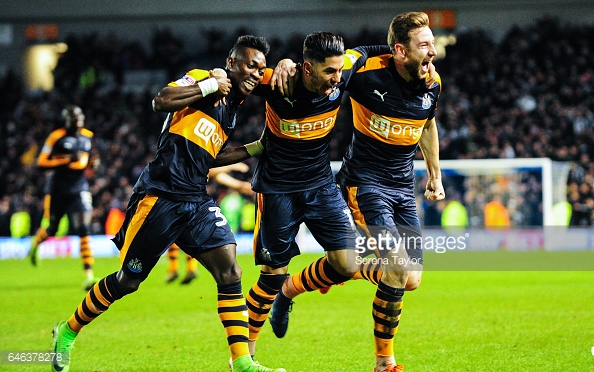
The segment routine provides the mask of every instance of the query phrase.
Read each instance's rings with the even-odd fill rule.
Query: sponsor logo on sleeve
[[[196,80],[190,76],[188,75],[184,75],[182,78],[178,79],[175,83],[179,86],[190,86],[195,84],[196,82]]]

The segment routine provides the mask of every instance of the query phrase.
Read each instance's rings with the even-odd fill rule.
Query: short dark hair
[[[261,52],[266,56],[269,52],[270,48],[269,44],[264,37],[258,37],[251,35],[243,35],[238,38],[234,46],[230,49],[229,56],[230,56],[239,51],[249,48],[255,49]]]
[[[303,59],[309,61],[324,62],[327,57],[340,56],[345,55],[343,37],[327,32],[316,32],[306,36],[303,46]]]
[[[397,42],[408,47],[410,40],[410,31],[422,27],[429,26],[429,19],[427,14],[423,12],[406,12],[408,13],[403,13],[394,17],[389,27],[387,41],[388,41],[388,45],[394,53],[394,47]]]

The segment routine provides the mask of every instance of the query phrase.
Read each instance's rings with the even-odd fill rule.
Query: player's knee
[[[356,258],[356,252],[353,250],[341,250],[337,251],[331,251],[327,253],[328,262],[333,269],[338,273],[343,276],[350,278],[354,276],[357,272],[359,268]]]
[[[119,271],[116,277],[118,286],[121,291],[122,296],[132,293],[138,290],[141,283],[142,283],[143,279],[134,279],[129,277],[125,275],[123,271]]]
[[[415,290],[420,286],[421,280],[421,272],[415,271],[411,271],[408,276],[405,288],[407,291],[411,291]]]
[[[119,286],[122,292],[122,295],[126,295],[134,292],[138,290],[140,285],[143,281],[139,279],[132,279],[128,278],[128,279],[122,281],[118,281]]]
[[[407,281],[407,272],[401,270],[397,267],[387,267],[382,267],[383,273],[381,280],[383,282],[387,285],[391,287],[397,288],[401,288],[406,287]]]
[[[336,272],[343,276],[350,278],[354,276],[357,272],[358,268],[354,261],[340,260],[332,260],[330,256],[328,258],[328,262]]]
[[[127,282],[125,283],[120,283],[120,287],[122,291],[122,294],[125,295],[132,293],[138,290],[141,282]]]
[[[232,264],[228,269],[224,270],[219,270],[212,273],[213,277],[218,285],[232,284],[236,282],[241,281],[242,273],[242,269],[236,264]]]
[[[420,280],[412,281],[410,279],[406,281],[405,290],[408,291],[412,291],[417,289],[420,285]]]
[[[342,266],[338,267],[335,267],[338,273],[346,277],[351,278],[357,273],[357,267],[352,265],[347,264],[347,265]]]

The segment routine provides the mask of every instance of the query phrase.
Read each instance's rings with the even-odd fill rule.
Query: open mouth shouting
[[[429,63],[432,61],[428,60],[427,61],[423,61],[421,65],[421,70],[423,74],[425,74],[429,72]]]

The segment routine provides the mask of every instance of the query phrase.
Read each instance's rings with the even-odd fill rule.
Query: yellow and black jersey
[[[398,74],[391,54],[368,58],[365,65],[356,71],[347,86],[352,105],[354,130],[353,137],[350,147],[343,160],[343,165],[337,176],[337,181],[341,184],[352,186],[371,185],[386,186],[390,188],[402,188],[410,190],[414,182],[413,161],[418,148],[418,143],[427,120],[434,118],[441,86],[440,78],[429,88],[424,80],[407,82]]]
[[[293,95],[289,97],[282,96],[277,89],[273,91],[270,85],[273,70],[267,69],[262,83],[252,93],[266,99],[266,119],[265,148],[260,157],[253,179],[253,190],[262,193],[280,193],[310,190],[334,181],[329,155],[330,136],[336,123],[336,118],[346,85],[355,71],[364,64],[368,56],[386,53],[388,46],[367,46],[347,51],[341,80],[328,96],[321,96],[306,89],[300,79],[295,85]]]
[[[188,107],[175,112],[169,113],[164,123],[158,142],[158,148],[156,156],[144,169],[135,186],[135,190],[143,190],[147,193],[168,198],[174,200],[186,200],[191,201],[200,200],[206,193],[206,185],[209,168],[219,152],[225,145],[235,126],[237,112],[242,102],[233,89],[226,99],[226,104],[217,104],[216,99],[213,95],[207,96],[197,101]],[[179,80],[169,83],[169,86],[183,86],[192,85],[209,77],[208,70],[195,69],[188,72]]]
[[[53,131],[46,140],[37,161],[37,165],[41,168],[52,170],[46,181],[44,191],[45,194],[59,194],[63,195],[78,194],[82,191],[89,191],[89,185],[85,173],[85,169],[88,165],[92,142],[93,132],[83,127],[78,133],[70,133],[64,128],[60,128]]]

